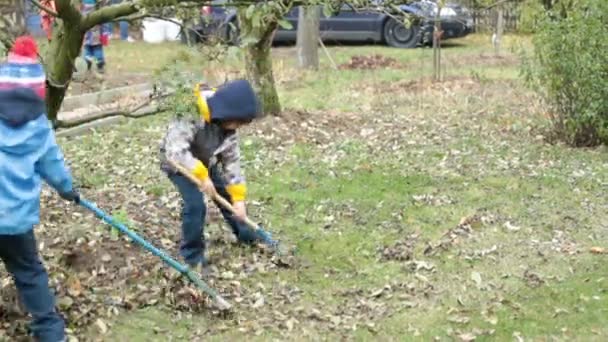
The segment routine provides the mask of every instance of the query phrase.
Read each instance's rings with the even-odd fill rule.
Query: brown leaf
[[[73,297],[79,297],[82,291],[82,287],[80,282],[78,278],[74,277],[71,277],[67,284],[68,292],[68,294]]]
[[[464,342],[468,342],[476,340],[477,336],[472,333],[463,333],[459,335],[458,336],[459,340]]]
[[[99,319],[97,319],[95,323],[95,325],[98,329],[101,334],[105,334],[108,332],[108,328],[106,324],[103,320]]]
[[[467,324],[470,322],[470,318],[465,316],[450,316],[452,317],[448,317],[448,321],[454,323],[463,324]]]

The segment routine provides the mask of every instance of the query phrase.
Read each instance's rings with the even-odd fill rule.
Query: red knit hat
[[[38,52],[38,47],[36,42],[31,36],[27,35],[25,36],[21,36],[16,39],[10,51],[12,53],[16,55],[31,58],[37,58]]]

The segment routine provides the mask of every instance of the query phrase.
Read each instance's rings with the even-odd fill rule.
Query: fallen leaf
[[[477,336],[471,333],[463,333],[459,335],[458,336],[459,340],[464,342],[468,342],[473,341],[477,338]]]
[[[591,253],[596,254],[605,254],[607,253],[605,249],[601,247],[592,247],[590,250]]]
[[[492,325],[496,325],[498,322],[498,317],[494,315],[489,315],[484,318],[484,319],[486,322]]]
[[[105,334],[108,332],[108,328],[106,324],[103,320],[99,319],[97,319],[95,323],[96,326],[101,334]]]
[[[519,231],[521,228],[517,226],[513,225],[508,221],[506,222],[505,222],[504,226],[507,230],[512,231]]]
[[[57,302],[58,306],[63,310],[67,310],[68,309],[74,304],[74,300],[70,297],[69,296],[65,296],[60,298],[59,298]]]
[[[235,278],[235,276],[233,272],[229,271],[226,271],[221,274],[221,278],[228,280],[231,280]]]
[[[482,278],[480,273],[475,271],[474,270],[471,274],[471,278],[475,283],[478,288],[481,288],[482,286]]]
[[[470,318],[465,316],[450,316],[449,318],[448,316],[448,321],[454,323],[463,324],[467,324],[470,322]]]
[[[260,292],[256,293],[256,300],[254,304],[251,307],[255,309],[259,308],[263,306],[265,302],[264,296],[260,293],[258,293]]]
[[[291,332],[294,328],[297,323],[297,321],[293,318],[291,318],[285,322],[285,324],[287,328],[287,330]]]
[[[516,331],[515,332],[514,331],[512,335],[517,341],[518,342],[525,342],[524,338],[522,337],[520,332]]]

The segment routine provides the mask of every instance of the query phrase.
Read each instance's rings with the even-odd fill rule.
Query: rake
[[[80,198],[79,204],[92,212],[99,218],[122,233],[126,235],[134,242],[161,259],[167,264],[184,276],[198,288],[209,296],[217,305],[218,309],[225,311],[229,310],[233,307],[213,289],[200,278],[197,273],[185,265],[181,264],[156,247],[115,219],[101,210],[93,203]]]

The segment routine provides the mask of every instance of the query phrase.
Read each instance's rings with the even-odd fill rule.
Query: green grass
[[[438,86],[428,82],[430,50],[400,50],[381,47],[329,47],[337,63],[345,63],[354,55],[380,54],[397,59],[409,67],[390,70],[363,70],[333,71],[324,55],[321,72],[303,72],[291,69],[291,48],[280,48],[279,91],[285,107],[307,111],[313,128],[287,124],[293,119],[288,109],[285,120],[267,120],[246,131],[242,146],[252,199],[263,203],[250,206],[251,215],[268,223],[267,228],[297,250],[298,267],[254,273],[239,280],[248,296],[264,285],[267,303],[259,309],[240,303],[235,318],[224,320],[212,315],[174,312],[160,306],[124,313],[115,319],[106,340],[143,341],[192,340],[197,337],[207,340],[338,340],[427,341],[435,337],[446,341],[474,335],[480,340],[513,340],[517,334],[528,340],[605,340],[608,335],[606,256],[589,254],[590,246],[607,246],[605,185],[608,179],[605,149],[583,150],[545,144],[537,135],[544,122],[536,97],[523,87],[517,77],[517,64],[509,49],[527,38],[508,37],[505,56],[512,61],[498,66],[486,57],[492,54],[488,36],[471,36],[445,49],[447,74],[455,77]],[[164,237],[178,234],[177,196],[171,185],[158,170],[155,149],[170,114],[120,124],[88,136],[60,141],[68,158],[78,157],[73,168],[78,176],[94,167],[92,188],[84,191],[91,196],[123,191],[117,200],[125,200],[122,213],[148,234],[157,234],[148,221],[138,223],[139,202],[166,200],[152,207],[161,213],[146,213],[172,220],[173,230],[163,230]],[[420,265],[432,265],[432,271],[404,261],[383,260],[380,252],[398,241],[407,241],[415,233],[412,258]],[[434,254],[423,253],[428,246],[436,246],[467,217],[480,216],[470,232],[452,235],[451,243]],[[271,295],[281,283],[297,287],[301,293],[292,304]],[[249,260],[251,251],[231,248],[224,266]],[[341,320],[337,326],[329,320],[318,320],[306,314],[314,309]],[[275,318],[278,312],[299,322],[290,330]],[[390,91],[391,85],[411,81],[416,87]],[[215,246],[209,252],[221,256],[223,246]],[[391,289],[375,297],[370,294],[386,286]],[[331,134],[326,141],[318,129]],[[94,177],[104,177],[104,188]]]

